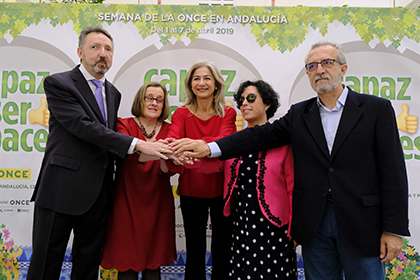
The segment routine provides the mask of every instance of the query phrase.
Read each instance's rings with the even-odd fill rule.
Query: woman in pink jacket
[[[292,216],[292,193],[294,182],[293,160],[291,146],[286,146],[249,155],[225,161],[224,208],[224,216],[232,215],[233,221],[231,254],[229,274],[230,279],[297,279],[296,254],[289,232]],[[278,95],[268,83],[261,81],[246,81],[242,83],[234,96],[237,105],[248,124],[248,128],[258,125],[264,125],[274,114],[279,106]]]

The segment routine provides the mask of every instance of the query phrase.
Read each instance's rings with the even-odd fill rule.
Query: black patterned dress
[[[231,256],[229,274],[229,279],[233,280],[282,279],[297,279],[296,254],[295,250],[291,250],[294,242],[290,242],[287,236],[288,225],[278,227],[272,224],[263,214],[259,205],[256,187],[257,185],[258,153],[245,156],[240,162],[237,184],[239,188],[235,188],[233,195],[234,203],[234,207],[232,210],[233,218],[232,239]],[[261,161],[263,166],[266,153],[262,153],[262,157]]]

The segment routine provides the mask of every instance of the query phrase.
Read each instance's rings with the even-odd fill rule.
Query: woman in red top
[[[206,280],[205,266],[206,242],[206,233],[208,217],[210,212],[212,235],[211,251],[212,255],[212,279],[217,280],[228,279],[228,273],[230,238],[230,221],[223,214],[223,171],[211,174],[200,174],[201,163],[197,162],[191,166],[187,164],[182,167],[177,167],[169,164],[171,170],[180,174],[178,192],[180,196],[181,209],[184,223],[187,256],[185,274],[185,280]],[[187,100],[186,104],[175,111],[173,115],[168,138],[181,139],[174,142],[180,144],[187,143],[198,139],[207,142],[211,142],[236,132],[235,122],[236,118],[236,110],[226,106],[224,97],[225,83],[221,74],[215,65],[207,61],[198,61],[190,69],[185,80]],[[201,160],[215,161],[219,160],[206,158]]]
[[[114,268],[118,270],[118,280],[138,280],[138,272],[142,271],[142,280],[160,280],[160,265],[170,265],[176,259],[175,234],[175,221],[174,204],[170,181],[170,176],[165,161],[143,154],[135,153],[117,163],[116,183],[114,197],[114,204],[109,219],[105,245],[101,264],[103,268],[108,269]],[[150,142],[166,139],[170,124],[165,121],[169,114],[169,107],[166,89],[156,82],[151,82],[142,86],[135,96],[131,110],[134,117],[119,119],[117,126],[117,131]]]

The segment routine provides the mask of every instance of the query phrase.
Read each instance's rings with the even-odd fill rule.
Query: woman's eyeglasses
[[[144,101],[152,103],[154,101],[156,101],[157,104],[160,104],[164,102],[164,99],[162,98],[155,98],[151,96],[145,96],[144,99]]]
[[[252,103],[257,99],[257,95],[253,93],[252,93],[248,95],[247,95],[246,99],[248,103]],[[244,101],[245,101],[245,97],[241,96],[239,99],[238,103],[239,107],[242,106]]]

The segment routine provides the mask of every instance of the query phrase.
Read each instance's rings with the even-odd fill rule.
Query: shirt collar
[[[348,94],[348,89],[345,85],[344,88],[340,96],[337,101],[336,105],[336,109],[337,107],[339,108],[344,107]],[[317,96],[317,101],[318,107],[321,107],[326,108],[321,102],[319,98],[319,96]]]
[[[97,79],[92,75],[90,74],[83,65],[84,64],[80,64],[80,65],[79,69],[82,74],[87,81],[89,81],[93,79]],[[105,82],[105,75],[100,79],[99,79],[100,81]]]

